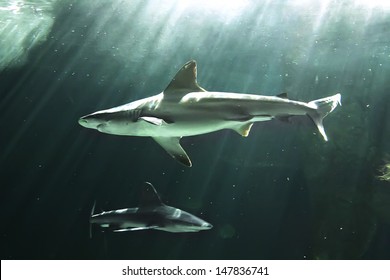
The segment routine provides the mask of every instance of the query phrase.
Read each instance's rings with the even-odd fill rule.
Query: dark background
[[[387,7],[357,5],[352,1],[312,1],[303,5],[296,1],[242,1],[234,6],[196,1],[28,1],[16,14],[2,11],[1,18],[12,24],[2,29],[0,81],[0,183],[1,259],[390,259],[390,183],[377,179],[389,155],[389,143],[390,11]],[[341,92],[343,104],[325,119],[324,123],[330,142],[324,142],[310,121],[302,117],[290,123],[274,121],[255,124],[248,138],[243,138],[230,130],[181,139],[193,163],[192,169],[183,167],[169,157],[152,139],[106,135],[80,127],[77,122],[81,116],[159,93],[165,88],[179,68],[190,59],[198,60],[198,84],[209,90],[253,93],[271,95],[288,92],[290,99],[308,101]],[[93,238],[89,239],[89,215],[95,199],[100,209],[109,210],[136,206],[138,186],[145,181],[152,182],[165,203],[190,212],[213,224],[213,229],[197,233],[175,234],[151,230],[126,233],[102,233],[94,227]],[[37,23],[37,28],[29,29],[27,23]]]

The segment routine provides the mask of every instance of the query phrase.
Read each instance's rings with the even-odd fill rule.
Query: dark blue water
[[[389,159],[390,115],[390,6],[375,5],[375,1],[247,1],[231,4],[219,1],[47,1],[0,1],[0,132],[0,175],[1,259],[390,259],[390,182],[378,178]],[[231,131],[221,131],[205,135],[183,138],[181,142],[193,162],[193,167],[186,168],[174,161],[152,139],[107,135],[81,127],[77,122],[81,116],[156,94],[164,90],[178,69],[191,58],[198,62],[198,83],[208,90],[274,95],[287,91],[290,99],[306,101],[341,93],[343,106],[337,108],[323,121],[330,142],[324,142],[309,119],[300,118],[290,124],[275,120],[254,125],[246,139]],[[94,200],[103,211],[136,206],[138,187],[145,181],[152,182],[166,203],[190,212],[213,224],[213,229],[196,233],[175,234],[153,230],[124,233],[102,233],[95,227],[93,237],[89,239],[89,216]]]

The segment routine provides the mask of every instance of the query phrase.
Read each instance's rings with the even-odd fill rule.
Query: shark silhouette
[[[93,207],[90,219],[90,224],[96,224],[103,228],[107,228],[115,232],[123,232],[152,229],[176,233],[187,232],[197,232],[203,230],[208,230],[212,228],[211,224],[181,209],[166,205],[162,202],[158,194],[152,184],[148,182],[144,182],[138,207],[107,211],[96,214],[94,213],[95,205]]]

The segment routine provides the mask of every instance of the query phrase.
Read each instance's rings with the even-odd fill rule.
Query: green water
[[[90,1],[8,1],[0,0],[0,187],[1,259],[390,259],[390,183],[381,177],[390,154],[390,82],[390,7],[371,1],[234,1],[234,5],[226,1]],[[249,136],[244,139],[231,130],[181,139],[194,167],[186,168],[174,161],[152,139],[106,135],[81,127],[77,121],[81,116],[159,93],[166,87],[178,69],[191,58],[198,62],[198,83],[207,90],[273,95],[286,91],[290,99],[308,101],[341,92],[342,104],[323,121],[330,141],[325,143],[309,119],[299,118],[291,124],[275,120],[254,125]],[[196,233],[175,234],[153,230],[124,233],[102,233],[95,227],[93,238],[89,239],[89,216],[94,200],[102,211],[137,206],[137,189],[145,181],[153,182],[165,203],[186,210],[213,224],[213,229]]]

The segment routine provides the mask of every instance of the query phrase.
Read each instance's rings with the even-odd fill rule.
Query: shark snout
[[[80,118],[78,121],[79,124],[84,127],[93,129],[97,129],[98,125],[104,123],[104,120],[99,119],[99,116],[95,114],[90,114]]]
[[[205,222],[204,222],[201,227],[207,230],[212,228],[214,226],[212,224]]]
[[[78,121],[78,122],[81,126],[86,127],[88,123],[88,121],[85,117],[81,117]]]
[[[89,115],[82,117],[78,120],[78,123],[82,126],[86,128],[95,129],[97,129],[97,127],[99,123],[93,118]]]

